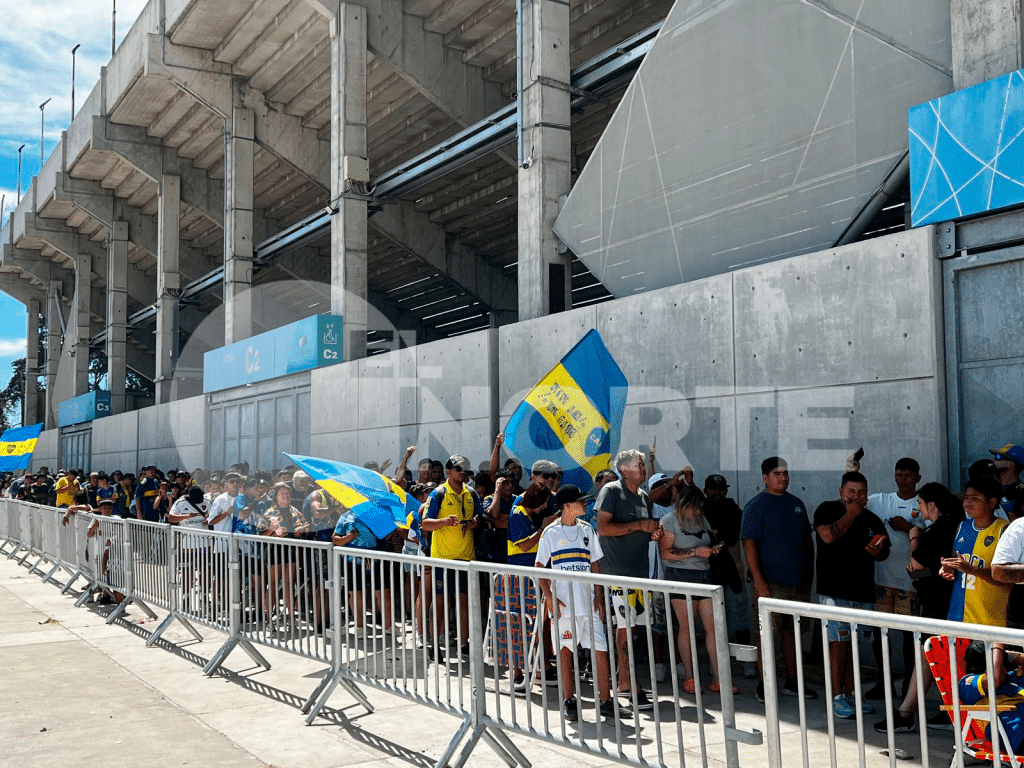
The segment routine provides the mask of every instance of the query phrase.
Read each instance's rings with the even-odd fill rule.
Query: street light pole
[[[75,114],[75,86],[76,64],[76,53],[81,44],[76,44],[71,51],[72,57],[72,67],[71,90],[71,120],[73,121]]]
[[[116,49],[116,0],[112,0],[112,23],[111,46],[111,56],[115,55]]]
[[[22,157],[22,153],[26,145],[22,144],[18,149],[18,158],[17,181],[17,202],[20,206],[21,194],[21,179]]]
[[[45,118],[45,106],[53,99],[49,98],[40,105],[41,115],[41,130],[40,153],[40,171],[42,170],[44,159]]]

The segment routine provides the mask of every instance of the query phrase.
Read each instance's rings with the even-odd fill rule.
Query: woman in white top
[[[661,520],[664,532],[659,542],[659,553],[665,567],[665,578],[670,581],[703,584],[709,584],[710,565],[709,558],[721,551],[721,545],[714,546],[713,535],[703,513],[705,498],[700,490],[692,486],[684,489],[675,500],[673,513],[665,515]],[[671,604],[678,623],[677,646],[680,659],[687,674],[682,687],[685,694],[694,694],[696,689],[687,612],[687,602],[684,595],[671,597]],[[720,692],[720,686],[713,609],[710,599],[693,597],[694,606],[704,626],[707,652],[711,663],[712,679],[708,689],[712,692]],[[734,687],[733,692],[738,694],[738,689]]]

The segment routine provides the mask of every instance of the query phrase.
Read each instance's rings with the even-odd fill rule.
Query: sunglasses
[[[468,470],[458,466],[453,466],[449,471],[455,472],[459,472],[464,474],[468,472]]]
[[[547,480],[556,479],[559,477],[559,473],[549,473],[541,473],[540,477]]]

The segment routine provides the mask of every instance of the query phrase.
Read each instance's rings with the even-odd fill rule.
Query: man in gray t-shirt
[[[649,542],[661,537],[661,524],[653,517],[651,503],[646,493],[640,487],[647,478],[643,455],[638,450],[626,450],[617,455],[614,463],[621,480],[609,482],[601,490],[595,506],[604,557],[602,561],[602,572],[606,574],[647,579],[649,575]],[[632,686],[627,647],[627,634],[640,619],[645,595],[634,591],[611,588],[609,592],[617,623],[616,642],[618,657],[618,693],[631,696]],[[652,709],[653,705],[642,688],[638,687],[636,691],[637,708],[641,710]]]

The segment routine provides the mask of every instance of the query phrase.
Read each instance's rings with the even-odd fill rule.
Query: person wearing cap
[[[468,562],[475,558],[473,531],[482,512],[481,503],[476,493],[465,484],[472,465],[466,457],[454,453],[445,464],[447,480],[431,492],[421,524],[422,531],[430,533],[430,557],[435,559]],[[459,623],[454,634],[463,653],[468,656],[468,571],[434,566],[432,570],[437,596],[458,590],[459,612]]]
[[[566,721],[579,721],[579,707],[574,685],[573,664],[577,646],[590,649],[594,657],[599,698],[598,712],[603,716],[615,717],[617,704],[612,700],[607,638],[604,629],[604,601],[601,586],[544,578],[539,580],[547,613],[552,619],[552,641],[559,649],[561,673],[560,682],[563,698],[563,715]],[[588,497],[578,486],[568,485],[559,489],[554,501],[560,517],[541,532],[536,561],[537,567],[573,573],[600,573],[600,564],[603,554],[597,535],[591,526],[580,519],[585,514]],[[623,707],[619,713],[629,712]]]
[[[659,522],[654,519],[650,499],[642,486],[647,477],[643,454],[635,449],[623,450],[615,457],[614,467],[621,479],[609,482],[602,488],[596,502],[598,529],[604,554],[603,571],[608,574],[643,579],[649,576],[649,542],[660,539],[662,532]],[[654,706],[643,687],[633,685],[628,652],[628,635],[638,623],[648,624],[648,616],[645,607],[649,594],[639,590],[612,588],[609,592],[616,621],[616,652],[619,660],[617,694],[624,696],[635,696],[637,710],[651,710]]]
[[[152,522],[159,522],[153,507],[153,502],[159,490],[159,482],[155,477],[156,466],[147,466],[142,469],[143,476],[139,481],[135,490],[136,512],[137,519]]]
[[[99,565],[106,578],[108,584],[118,584],[123,583],[123,563],[122,558],[114,558],[112,563],[110,553],[113,541],[108,537],[104,537],[99,546],[103,552]],[[110,517],[113,513],[113,499],[111,495],[106,497],[98,499],[97,511],[101,516]],[[115,590],[111,590],[112,600],[105,592],[98,602],[102,604],[120,604],[126,596]],[[87,535],[91,537],[99,533],[100,524],[97,520],[89,529]]]
[[[183,606],[187,610],[194,610],[193,600],[206,588],[204,550],[208,549],[208,537],[184,535],[179,538],[180,549],[177,560],[179,569],[179,581]],[[194,531],[202,531],[207,529],[207,505],[202,490],[195,486],[184,496],[175,501],[168,512],[167,523]]]
[[[968,479],[972,480],[984,477],[988,477],[997,481],[1002,472],[991,458],[983,458],[972,463],[968,470]]]
[[[1024,481],[1019,477],[1024,467],[1024,447],[1010,443],[998,448],[988,450],[993,456],[993,460],[1000,473],[997,478],[1003,487],[1003,495],[1000,501],[1001,515],[997,512],[997,516],[1013,520],[1015,500],[1024,497]]]
[[[523,468],[518,459],[512,457],[507,459],[502,467],[511,470],[513,479],[513,495],[520,495],[524,490],[521,484],[523,473]],[[499,466],[501,448],[505,439],[505,433],[499,433],[495,439],[487,470],[496,479]]]
[[[733,559],[737,572],[741,578],[742,591],[738,594],[731,589],[725,589],[725,597],[728,625],[734,636],[735,642],[744,645],[751,645],[749,607],[749,587],[746,580],[746,569],[739,540],[739,535],[743,514],[742,510],[734,500],[728,496],[730,486],[724,476],[716,473],[707,476],[704,482],[705,503],[704,515],[715,535]],[[744,678],[753,679],[757,676],[755,663],[743,662]]]

